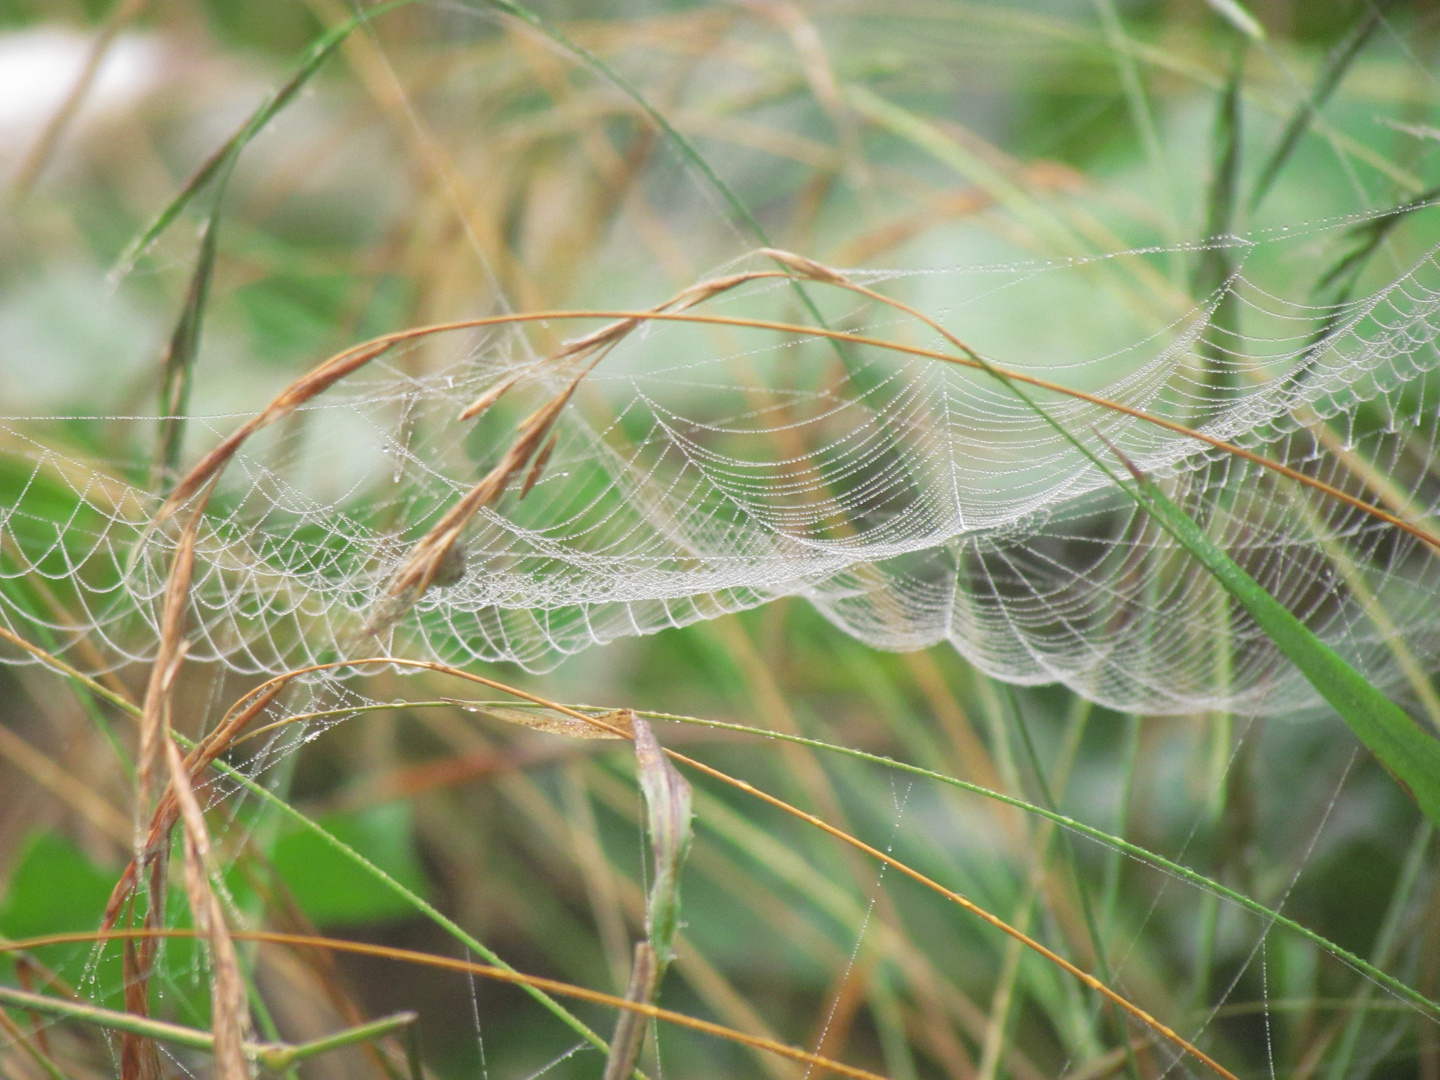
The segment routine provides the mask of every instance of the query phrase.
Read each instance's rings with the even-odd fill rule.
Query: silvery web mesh
[[[1268,713],[1310,704],[1312,693],[1242,612],[1063,435],[982,370],[804,335],[667,323],[637,329],[587,377],[562,418],[556,450],[526,498],[514,489],[470,523],[462,579],[433,589],[376,641],[364,634],[392,573],[431,524],[495,462],[522,417],[564,386],[573,369],[547,361],[512,328],[464,338],[388,353],[249,443],[229,466],[201,527],[187,634],[193,658],[259,674],[379,651],[464,665],[504,660],[543,670],[576,651],[792,596],[804,597],[844,630],[881,649],[914,649],[947,641],[984,671],[1019,684],[1062,683],[1100,703],[1159,713],[1219,706]],[[1440,271],[1433,252],[1341,305],[1316,306],[1314,280],[1366,220],[1352,217],[1226,241],[1236,272],[1221,291],[1196,303],[1167,283],[1164,248],[1101,257],[850,275],[923,310],[962,337],[982,309],[991,328],[971,342],[993,362],[1107,397],[1261,452],[1418,523],[1437,511],[1435,331],[1440,314]],[[1036,390],[1048,415],[1094,454],[1119,466],[1113,447],[1156,478],[1250,574],[1386,690],[1408,694],[1440,642],[1436,556],[1419,540],[1252,463],[1101,405]],[[159,501],[135,469],[67,457],[8,423],[5,437],[28,471],[0,503],[5,579],[48,582],[48,596],[22,604],[0,591],[0,619],[87,672],[149,659],[177,529],[147,527]],[[897,311],[813,282],[806,285],[832,327],[953,354],[940,335]],[[709,302],[706,313],[797,321],[807,318],[788,285],[767,280]],[[471,423],[457,418],[469,401],[517,373],[521,379],[493,411]],[[243,418],[191,417],[193,446],[213,445]],[[1107,332],[1068,334],[1063,320],[1078,313]],[[581,334],[599,323],[554,321],[555,333]],[[1237,314],[1214,319],[1227,296]]]

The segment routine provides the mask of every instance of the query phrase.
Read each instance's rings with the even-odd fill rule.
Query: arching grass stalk
[[[935,320],[905,304],[848,281],[836,271],[799,256],[790,256],[786,264],[807,277],[862,293],[916,317],[941,334],[979,368],[997,380],[1158,523],[1241,604],[1281,652],[1285,654],[1417,803],[1430,820],[1440,825],[1440,743],[1424,733],[1405,712],[1336,653],[1227,555],[1181,507],[1098,431],[1094,432],[1131,474],[1128,482],[1035,400],[1013,374],[994,365]]]
[[[1270,470],[1406,532],[1440,552],[1440,537],[1417,525],[1284,464],[1230,442],[1123,403],[1023,373],[1008,371],[989,362],[864,335],[778,321],[715,315],[685,311],[642,311],[598,309],[513,313],[414,327],[368,340],[337,353],[286,388],[272,403],[226,438],[189,471],[157,513],[151,528],[167,519],[236,453],[247,437],[290,414],[298,406],[398,345],[436,334],[517,323],[606,318],[636,325],[646,322],[677,322],[775,331],[781,333],[823,337],[981,370],[1006,380],[1069,396],[1168,430]],[[744,276],[745,280],[786,275],[768,270]],[[1082,448],[1087,457],[1110,476],[1115,474]],[[862,290],[897,307],[898,303],[870,290]],[[864,288],[847,282],[854,292]],[[924,319],[916,310],[905,307],[912,314]],[[465,414],[476,415],[473,404]]]

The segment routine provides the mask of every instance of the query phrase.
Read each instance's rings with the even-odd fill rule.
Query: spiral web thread
[[[563,387],[572,370],[537,360],[515,329],[449,345],[456,355],[436,364],[433,345],[387,354],[248,444],[229,466],[200,531],[189,628],[190,656],[262,674],[380,650],[463,665],[503,659],[541,670],[584,648],[794,596],[805,597],[838,626],[875,647],[906,650],[947,641],[987,673],[1022,684],[1059,682],[1112,707],[1161,713],[1220,707],[1277,713],[1310,704],[1310,691],[1211,580],[1119,494],[1087,458],[990,375],[931,359],[767,331],[667,323],[638,328],[587,377],[560,421],[558,443],[532,492],[512,491],[469,525],[461,579],[431,588],[384,638],[356,648],[392,574],[427,528],[495,462],[521,417]],[[1158,249],[1071,261],[850,275],[937,318],[996,363],[1098,394],[1260,452],[1423,526],[1440,506],[1436,452],[1440,270],[1434,250],[1362,297],[1333,306],[1311,303],[1319,252],[1337,250],[1364,220],[1346,219],[1226,242],[1239,270],[1204,304],[1176,298],[1156,269],[1170,252]],[[1040,392],[1047,413],[1099,457],[1116,461],[1108,443],[1155,477],[1273,594],[1379,684],[1402,695],[1423,688],[1422,661],[1440,646],[1440,560],[1415,537],[1222,450],[1086,401]],[[5,422],[14,479],[0,503],[3,624],[91,673],[151,659],[176,528],[147,529],[159,501],[118,467],[64,456]],[[939,334],[894,310],[812,282],[832,326],[954,355]],[[1037,345],[1026,356],[985,345],[998,322],[1035,326],[1042,343],[1075,312],[1127,334],[1123,347],[1092,353]],[[789,285],[762,280],[709,302],[706,313],[800,321]],[[465,404],[519,375],[500,405],[476,422],[456,420]],[[193,446],[211,446],[242,418],[191,418]],[[155,420],[121,420],[142,446]],[[595,321],[553,324],[565,336],[593,330]],[[1227,296],[1238,315],[1214,318]],[[337,462],[350,478],[335,491]]]

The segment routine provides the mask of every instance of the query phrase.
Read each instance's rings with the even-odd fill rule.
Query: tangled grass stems
[[[724,731],[767,741],[788,743],[849,758],[947,786],[1035,816],[1235,904],[1271,924],[1301,936],[1401,1000],[1406,1008],[1418,1007],[1440,1021],[1440,1001],[1436,1001],[1294,919],[1187,866],[1068,815],[985,786],[901,760],[833,742],[733,722],[654,710],[636,709],[632,712],[647,719]],[[268,724],[236,739],[234,746],[260,734],[271,734],[286,727],[318,718],[347,717],[366,712],[431,708],[463,707],[484,710],[489,706],[515,704],[508,701],[445,699],[434,700],[398,701],[302,713]],[[614,711],[586,705],[564,705],[571,715],[593,716]],[[520,707],[559,708],[552,702],[530,700]]]
[[[1233,1074],[1190,1042],[1109,987],[1037,941],[955,891],[949,889],[892,856],[817,817],[724,772],[667,748],[664,753],[672,760],[756,798],[799,819],[897,871],[951,901],[1045,958],[1228,1080],[1234,1080]],[[533,704],[548,708],[621,737],[631,737],[624,729],[587,713],[492,679],[434,662],[390,657],[374,657],[312,665],[277,676],[239,698],[224,715],[213,732],[193,748],[185,764],[196,778],[213,764],[243,729],[243,723],[257,715],[256,702],[269,702],[281,686],[297,678],[322,671],[373,665],[390,665],[438,672],[509,693]],[[158,806],[151,830],[151,847],[157,833],[168,833],[175,810],[166,813]],[[132,862],[117,884],[111,907],[133,886],[137,866]],[[1016,800],[1004,800],[1063,823],[1067,820]],[[44,650],[31,649],[33,655],[40,655]],[[814,743],[794,737],[799,744]]]
[[[843,830],[747,782],[666,747],[664,752],[671,760],[755,798],[814,827],[876,861],[894,869],[962,908],[1062,969],[1227,1080],[1236,1080],[1233,1074],[1172,1029],[1088,973],[1036,940],[961,894],[940,884],[902,861]],[[321,672],[368,666],[394,666],[436,672],[502,691],[627,739],[634,735],[598,717],[498,681],[437,662],[390,657],[370,657],[310,665],[274,677],[245,694],[230,707],[211,734],[193,749],[186,763],[195,776],[213,763],[258,711],[258,705],[271,701],[282,686],[296,679]],[[172,827],[176,811],[158,806],[151,827],[151,846]],[[133,861],[117,885],[111,908],[133,885],[137,869]]]

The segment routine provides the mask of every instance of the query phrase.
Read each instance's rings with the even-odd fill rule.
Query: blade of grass
[[[206,1031],[51,996],[0,986],[0,1003],[14,1008],[82,1022],[110,1030],[121,1031],[205,1052],[214,1052],[215,1036]],[[296,1063],[329,1051],[384,1036],[414,1023],[419,1015],[413,1012],[402,1012],[301,1044],[246,1043],[243,1047],[246,1058],[274,1071],[283,1071]]]
[[[643,1004],[557,980],[525,974],[509,968],[446,957],[401,948],[308,935],[263,931],[236,931],[237,940],[323,949],[416,964],[475,975],[531,989],[540,993],[555,994],[631,1012],[747,1046],[757,1047],[824,1072],[830,1072],[860,1080],[886,1080],[877,1074],[768,1039],[758,1038],[714,1023],[652,1005]],[[129,941],[140,938],[179,939],[195,937],[193,929],[169,929],[93,931],[49,935],[0,944],[0,953],[41,948],[49,945],[116,940]]]
[[[1262,41],[1266,36],[1264,28],[1239,0],[1206,0],[1207,4],[1222,18],[1237,30],[1251,40]]]
[[[219,223],[219,200],[207,219],[203,229],[196,264],[183,308],[163,359],[160,398],[160,429],[150,484],[151,490],[163,495],[167,493],[177,471],[185,430],[185,419],[194,367],[215,264]]]
[[[1380,3],[1373,3],[1343,40],[1330,50],[1323,63],[1310,93],[1300,104],[1286,126],[1279,142],[1257,178],[1249,202],[1251,213],[1259,207],[1315,117],[1339,85],[1348,70],[1383,21]]]
[[[1212,148],[1212,173],[1207,199],[1207,214],[1203,246],[1198,259],[1193,280],[1193,291],[1198,298],[1213,300],[1208,327],[1232,341],[1238,341],[1238,300],[1230,286],[1234,271],[1228,241],[1234,229],[1241,155],[1242,119],[1242,91],[1246,50],[1243,43],[1236,47],[1226,85],[1221,95],[1215,121]],[[1219,342],[1202,338],[1200,350],[1207,364],[1204,383],[1211,392],[1223,398],[1233,383],[1232,373],[1225,368],[1226,351]]]
[[[645,924],[647,939],[636,944],[626,999],[645,1004],[652,1003],[659,984],[674,955],[674,941],[680,925],[680,874],[693,839],[691,787],[665,756],[649,725],[633,715],[629,721],[633,732],[637,775],[646,806],[653,861],[653,883],[646,903]],[[618,1019],[603,1080],[621,1080],[630,1073],[640,1051],[645,1031],[641,1015],[626,1010]]]
[[[1134,493],[1140,502],[1222,585],[1241,604],[1272,641],[1298,668],[1388,771],[1401,783],[1432,822],[1440,823],[1440,743],[1424,733],[1411,718],[1319,638],[1207,537],[1202,529],[1150,479],[1136,470]]]
[[[343,24],[324,33],[313,42],[290,77],[253,112],[233,135],[208,158],[150,224],[123,252],[110,274],[112,280],[123,278],[181,213],[196,194],[232,165],[242,150],[265,126],[271,119],[286,107],[352,31],[379,16],[417,0],[386,0],[360,12]]]

